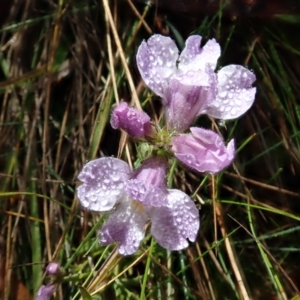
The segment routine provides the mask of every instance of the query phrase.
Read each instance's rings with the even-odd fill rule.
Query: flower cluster
[[[235,152],[234,140],[229,141],[226,147],[222,137],[213,131],[191,126],[197,116],[205,114],[215,118],[226,120],[234,119],[242,115],[250,108],[254,101],[256,90],[252,85],[255,80],[255,75],[245,67],[238,65],[229,65],[215,72],[220,52],[220,45],[213,39],[208,41],[204,47],[200,47],[201,37],[197,35],[188,37],[185,47],[180,55],[175,43],[171,38],[155,34],[146,42],[142,42],[137,53],[137,66],[146,85],[157,95],[161,97],[165,115],[165,126],[161,128],[157,124],[153,124],[146,113],[130,107],[124,102],[115,107],[111,116],[112,128],[125,130],[132,138],[149,142],[157,148],[157,153],[164,152],[163,156],[155,155],[145,160],[139,168],[133,170],[122,160],[107,157],[94,160],[86,164],[78,177],[82,184],[77,189],[77,195],[83,207],[95,211],[113,211],[100,231],[99,237],[102,244],[107,245],[117,241],[120,254],[127,255],[136,252],[144,236],[147,222],[151,222],[150,232],[159,244],[168,250],[180,250],[188,246],[187,240],[195,241],[199,225],[199,212],[191,198],[180,190],[166,188],[166,177],[168,168],[167,157],[174,156],[188,167],[200,172],[217,173],[229,165],[234,158]]]

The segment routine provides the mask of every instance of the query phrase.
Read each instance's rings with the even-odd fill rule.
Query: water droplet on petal
[[[218,94],[219,97],[224,98],[227,96],[227,92],[226,91],[222,91],[222,92]]]
[[[116,173],[115,173],[111,175],[111,179],[114,181],[116,181],[120,180],[120,175]]]

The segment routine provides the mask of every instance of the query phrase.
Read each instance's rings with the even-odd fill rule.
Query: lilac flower
[[[177,45],[170,38],[159,35],[154,35],[146,42],[142,42],[137,53],[137,64],[142,77],[145,82],[155,93],[161,97],[164,106],[167,128],[174,133],[170,143],[171,149],[179,160],[188,166],[200,172],[208,172],[213,173],[218,172],[230,164],[234,157],[234,140],[230,141],[226,148],[222,138],[212,131],[203,129],[191,128],[191,134],[179,134],[189,128],[196,117],[202,114],[206,114],[212,117],[225,120],[234,119],[240,116],[250,108],[254,101],[256,90],[252,85],[256,78],[254,74],[245,67],[238,65],[229,65],[214,73],[220,53],[220,45],[213,39],[208,41],[204,47],[200,48],[201,36],[190,36],[186,41],[186,46],[178,57]]]
[[[150,121],[150,117],[145,113],[136,109],[128,107],[128,105],[126,102],[122,102],[116,106],[112,113],[111,118],[111,126],[115,129],[122,129],[126,131],[129,135],[135,138],[139,138],[144,137],[151,134],[152,128]]]
[[[35,300],[50,300],[55,291],[56,287],[56,285],[49,283],[51,284],[46,285],[42,285],[39,289],[36,295],[36,296]]]
[[[82,206],[93,211],[107,211],[115,208],[100,231],[99,236],[101,242],[104,246],[117,241],[120,254],[129,255],[137,250],[145,234],[145,225],[150,219],[151,223],[151,233],[161,246],[170,250],[180,250],[188,246],[187,239],[195,241],[199,225],[199,212],[194,203],[185,193],[175,189],[167,189],[165,182],[165,178],[167,170],[167,165],[164,159],[157,157],[152,157],[147,160],[137,169],[132,171],[127,163],[119,159],[109,157],[105,157],[91,161],[84,166],[78,177],[82,184],[77,189],[77,195]]]
[[[245,67],[238,65],[229,65],[214,73],[220,53],[220,45],[213,39],[208,41],[203,48],[200,47],[201,37],[196,35],[189,37],[186,41],[186,46],[178,57],[178,48],[172,39],[159,35],[154,35],[146,42],[142,42],[137,53],[137,64],[142,77],[149,88],[162,98],[165,111],[167,126],[169,129],[181,132],[189,128],[197,115],[206,114],[213,117],[226,120],[230,119],[234,119],[240,116],[250,108],[254,101],[256,90],[252,85],[256,78],[254,74]]]

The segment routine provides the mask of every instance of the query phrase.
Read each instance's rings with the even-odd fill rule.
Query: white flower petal
[[[153,208],[150,213],[151,217],[151,232],[159,244],[163,247],[170,250],[180,250],[186,248],[188,245],[187,239],[193,242],[196,238],[199,227],[199,212],[194,203],[188,195],[179,190],[171,189],[173,190],[169,190],[167,206]]]
[[[147,221],[147,216],[143,209],[143,207],[135,201],[133,201],[127,198],[128,199],[119,203],[116,209],[110,216],[107,221],[101,229],[99,235],[100,240],[103,245],[107,245],[116,242],[118,243],[119,253],[123,255],[129,255],[133,253],[138,250],[141,241],[144,237],[145,233],[145,225]]]
[[[83,184],[77,187],[77,195],[82,206],[93,211],[106,211],[111,210],[117,201],[122,197],[124,193],[123,189],[131,173],[129,165],[122,160],[110,157],[103,157],[105,158],[96,159],[89,162],[84,166],[78,177],[78,178]]]
[[[220,70],[217,74],[218,76],[218,90],[217,97],[213,101],[206,109],[203,113],[205,113],[215,118],[226,120],[233,119],[237,118],[243,114],[251,107],[253,103],[255,98],[256,88],[253,88],[252,85],[256,78],[254,74],[251,71],[244,67],[239,65],[228,65]]]
[[[150,37],[147,42],[143,41],[139,48],[136,56],[137,64],[138,68],[143,79],[146,84],[153,92],[162,97],[164,94],[167,87],[168,89],[168,83],[169,77],[177,71],[176,64],[178,57],[178,49],[175,43],[171,38],[157,34]]]
[[[210,64],[210,68],[214,70],[216,68],[217,62],[221,52],[220,45],[213,39],[209,40],[204,46],[203,48],[200,48],[201,36],[190,36],[186,42],[186,46],[179,58],[179,69],[185,73],[192,70],[194,71],[201,70],[205,70],[206,66]]]

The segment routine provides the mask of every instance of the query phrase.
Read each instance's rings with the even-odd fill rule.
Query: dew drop
[[[167,67],[171,67],[172,65],[172,64],[169,60],[166,64]]]
[[[117,181],[120,180],[120,175],[116,173],[112,173],[114,174],[111,174],[111,178],[113,181]]]
[[[237,99],[235,98],[233,102],[234,102],[234,105],[239,107],[240,105],[241,107],[241,102],[242,104],[241,99]]]
[[[159,65],[163,65],[163,60],[159,57],[158,56],[158,60],[157,60]]]
[[[224,98],[226,98],[227,94],[227,91],[223,91],[217,95],[219,95],[219,97]]]

